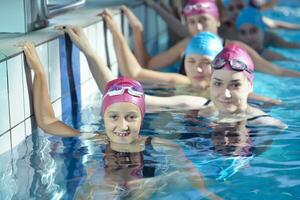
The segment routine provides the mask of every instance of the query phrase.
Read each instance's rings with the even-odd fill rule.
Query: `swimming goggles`
[[[193,10],[195,11],[199,11],[203,9],[206,9],[210,7],[210,4],[208,3],[196,3],[198,4],[189,5],[185,6],[183,10],[184,13],[186,14],[192,12]]]
[[[115,96],[124,94],[127,89],[127,91],[128,93],[133,96],[140,97],[144,95],[144,93],[141,87],[135,86],[127,86],[119,85],[115,85],[111,87],[110,87],[106,94],[106,95],[111,96]]]
[[[254,73],[253,72],[253,71],[249,69],[247,65],[243,62],[235,59],[231,59],[229,60],[221,58],[216,58],[212,63],[212,67],[215,69],[221,69],[227,64],[229,64],[232,69],[236,71],[246,71],[250,74]]]

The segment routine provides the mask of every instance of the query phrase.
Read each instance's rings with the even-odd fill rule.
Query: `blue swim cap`
[[[235,24],[238,30],[239,28],[245,24],[250,24],[255,26],[259,29],[263,31],[265,27],[264,23],[262,20],[262,16],[259,10],[255,8],[251,7],[248,7],[241,11],[237,19]]]
[[[184,52],[185,56],[187,56],[191,54],[197,54],[207,56],[211,58],[212,60],[223,48],[223,46],[222,41],[220,37],[212,33],[208,32],[200,32],[193,37],[188,44],[188,45]]]

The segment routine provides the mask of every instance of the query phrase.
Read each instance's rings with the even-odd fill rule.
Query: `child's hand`
[[[138,29],[139,31],[143,31],[143,26],[141,22],[129,8],[123,5],[123,6],[120,7],[120,10],[123,11],[123,12],[127,18],[130,25],[132,29]]]
[[[29,42],[25,42],[18,45],[23,47],[22,48],[24,52],[28,66],[36,73],[38,72],[42,73],[44,72],[43,67],[40,60],[35,48],[33,44]]]
[[[71,39],[81,51],[86,52],[90,50],[91,46],[81,27],[77,26],[69,25],[64,25],[60,26],[56,26],[55,29],[60,30],[66,33],[70,36]]]
[[[98,15],[101,16],[102,16],[106,24],[108,29],[113,33],[119,31],[120,31],[118,26],[115,21],[114,22],[113,16],[110,10],[106,9],[100,14]]]

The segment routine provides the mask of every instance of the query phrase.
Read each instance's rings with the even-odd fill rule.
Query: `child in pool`
[[[212,71],[211,67],[211,63],[214,58],[223,48],[222,40],[215,34],[208,32],[201,32],[192,37],[188,44],[188,45],[184,52],[184,72],[187,72],[181,75],[176,73],[157,72],[149,69],[145,69],[140,66],[136,59],[132,54],[126,40],[113,19],[111,13],[106,9],[102,14],[107,25],[112,34],[114,41],[114,45],[117,58],[122,74],[140,81],[144,81],[164,83],[169,83],[177,86],[180,85],[186,86],[186,90],[191,91],[202,97],[209,98],[210,96],[210,80]],[[281,103],[280,101],[256,95],[251,93],[249,98],[275,104]]]
[[[190,38],[186,38],[168,50],[150,59],[148,59],[147,53],[144,47],[143,42],[143,38],[141,26],[138,25],[138,20],[128,9],[123,11],[126,15],[133,30],[134,44],[134,51],[139,53],[136,56],[141,65],[146,67],[150,69],[156,69],[168,66],[172,64],[181,59],[181,57],[187,45]],[[206,31],[216,34],[220,25],[220,21],[219,12],[217,7],[214,1],[208,0],[190,0],[183,10],[183,14],[186,20],[188,29],[191,37],[192,36],[199,32]],[[300,77],[300,72],[295,71],[281,68],[269,62],[260,56],[257,52],[247,45],[245,43],[232,40],[224,39],[223,37],[223,45],[236,44],[244,48],[251,57],[254,62],[256,66],[256,70],[259,71],[270,74],[282,76]],[[183,25],[177,28],[179,29],[183,27]]]
[[[272,45],[277,47],[284,48],[300,48],[300,44],[293,42],[289,42],[285,40],[273,33],[265,30],[265,26],[262,20],[262,15],[258,10],[254,8],[249,7],[241,11],[236,21],[236,26],[240,40],[244,42],[250,46],[258,52],[265,58],[269,60],[289,60],[280,54],[265,48]]]
[[[141,170],[143,166],[142,160],[138,160],[122,165],[125,159],[130,158],[133,152],[132,159],[141,156],[140,152],[144,151],[144,147],[151,145],[152,148],[160,150],[170,155],[170,161],[174,163],[177,167],[176,174],[182,170],[185,174],[182,178],[186,179],[192,186],[196,188],[209,198],[214,199],[221,199],[207,190],[206,189],[202,177],[189,160],[185,158],[184,154],[179,146],[166,140],[154,137],[143,137],[139,135],[141,125],[144,117],[145,109],[145,97],[142,86],[137,81],[124,77],[108,81],[103,92],[103,98],[101,112],[104,120],[105,130],[105,134],[89,135],[81,135],[85,139],[92,136],[92,138],[107,143],[105,158],[107,167],[107,171],[102,187],[98,189],[92,186],[84,186],[85,192],[82,197],[78,191],[78,199],[95,198],[99,190],[109,192],[111,198],[119,198],[121,194],[112,191],[121,185],[128,192],[135,191],[135,195],[145,198],[149,197],[153,191],[147,192],[139,188],[143,183],[145,187],[150,184],[168,184],[168,174],[148,181],[137,175],[142,171],[137,172],[136,170]],[[80,131],[72,128],[56,118],[50,101],[45,73],[34,46],[30,43],[25,43],[23,47],[27,62],[30,68],[34,71],[33,94],[33,102],[35,115],[38,126],[47,133],[59,136],[66,137],[81,136]],[[116,176],[114,172],[115,167],[123,169],[120,176]],[[129,176],[133,169],[136,173],[136,176]],[[108,159],[120,159],[112,163]],[[110,185],[114,187],[106,187]],[[132,168],[132,165],[137,166]]]
[[[214,60],[212,77],[210,87],[211,102],[201,97],[187,96],[159,97],[146,95],[146,105],[149,107],[166,107],[178,110],[186,110],[190,109],[195,110],[200,110],[199,113],[206,117],[215,116],[219,122],[230,122],[246,120],[252,118],[256,119],[249,121],[249,123],[258,125],[273,126],[281,128],[286,128],[285,124],[278,120],[273,118],[262,111],[256,108],[251,107],[247,102],[248,97],[253,89],[254,66],[253,62],[245,50],[237,45],[232,44],[225,47]],[[61,30],[66,32],[85,55],[88,61],[92,73],[97,83],[99,88],[103,87],[101,81],[113,78],[111,71],[104,65],[91,47],[81,28],[72,26],[67,26]],[[131,54],[126,55],[116,55],[121,57],[128,56],[134,56]],[[123,64],[127,62],[122,62]]]
[[[230,39],[236,39],[237,31],[235,25],[236,20],[240,12],[247,7],[250,7],[255,8],[260,10],[260,11],[265,9],[269,6],[273,6],[275,5],[273,4],[277,2],[272,2],[264,4],[259,3],[257,0],[253,0],[249,1],[249,6],[242,0],[229,0],[224,3],[224,8],[222,14],[223,14],[221,26],[219,30],[220,34],[224,37]],[[262,19],[264,24],[269,28],[281,28],[295,30],[299,30],[300,28],[299,24],[294,24],[286,22],[276,20],[263,16]]]

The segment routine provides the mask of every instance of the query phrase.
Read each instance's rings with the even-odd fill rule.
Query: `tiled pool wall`
[[[56,116],[64,120],[71,114],[73,109],[81,109],[89,104],[89,96],[98,91],[96,84],[88,68],[87,62],[83,54],[78,50],[76,46],[71,44],[69,40],[66,36],[62,36],[38,45],[37,50],[45,69],[47,76],[51,100]],[[34,118],[32,104],[32,92],[31,90],[33,75],[26,65],[24,53],[10,57],[0,54],[0,103],[1,107],[0,118],[0,155],[10,155],[14,148],[18,145],[34,132],[37,128],[34,122]],[[140,5],[132,9],[134,13],[140,18],[144,25],[145,43],[150,53],[154,53],[153,50],[164,49],[167,47],[167,29],[166,25],[160,17],[150,8],[144,5]],[[113,47],[113,42],[111,34],[104,27],[103,20],[83,28],[90,42],[99,55],[107,64],[112,70],[115,75],[118,75],[117,62]],[[114,17],[128,40],[132,46],[132,35],[127,20],[123,17],[121,13],[116,13]]]

